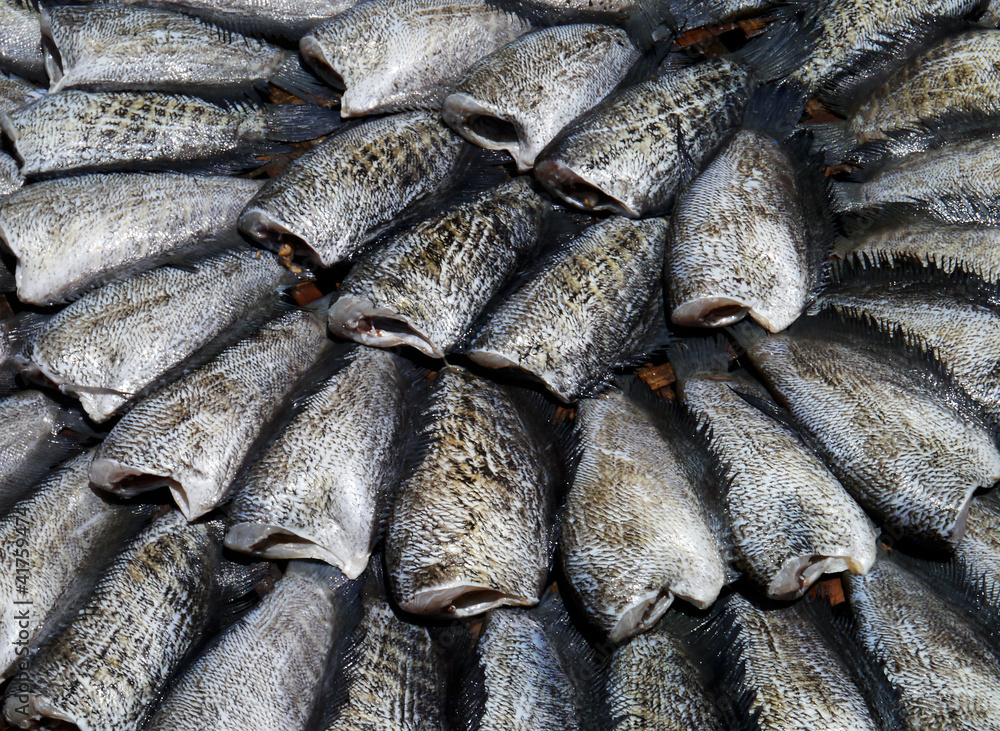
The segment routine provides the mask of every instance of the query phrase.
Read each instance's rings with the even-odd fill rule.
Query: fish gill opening
[[[469,129],[476,135],[484,140],[500,145],[510,145],[517,144],[519,140],[515,126],[510,122],[494,116],[482,114],[473,114],[468,119],[467,124]]]

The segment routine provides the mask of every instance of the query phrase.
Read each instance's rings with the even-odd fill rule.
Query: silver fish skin
[[[745,127],[734,134],[708,166],[680,193],[672,216],[664,260],[665,297],[672,322],[681,326],[726,326],[748,315],[772,332],[779,332],[793,323],[812,298],[819,283],[823,253],[830,243],[829,229],[822,225],[823,212],[817,196],[808,190],[817,184],[808,177],[806,169],[790,149],[762,130]]]
[[[344,653],[345,677],[342,687],[334,693],[341,698],[333,710],[326,731],[445,731],[446,668],[443,648],[438,645],[426,627],[400,619],[388,603],[383,583],[380,563],[373,562],[366,581],[363,596],[364,615]]]
[[[834,310],[842,316],[865,321],[888,333],[898,329],[931,353],[950,371],[954,379],[993,420],[1000,423],[1000,305],[989,300],[995,289],[984,290],[975,279],[958,274],[946,275],[932,268],[881,265],[877,260],[863,260],[863,264],[842,271],[835,282],[826,288],[810,311]]]
[[[257,153],[283,148],[279,142],[302,141],[327,133],[338,124],[331,111],[308,105],[263,105],[247,102],[213,103],[195,96],[152,92],[87,92],[70,90],[45,96],[32,103],[0,117],[0,128],[12,143],[26,176],[94,170],[183,168],[225,172],[258,166]]]
[[[638,636],[614,651],[609,664],[605,685],[608,708],[608,721],[600,727],[613,731],[645,731],[650,728],[665,731],[689,731],[696,728],[705,731],[721,731],[723,727],[709,683],[709,674],[701,657],[697,656],[685,635],[672,627],[668,617],[651,630]]]
[[[976,29],[966,31],[944,39],[922,54],[912,59],[877,88],[857,109],[848,120],[806,125],[826,148],[831,163],[843,160],[851,149],[874,140],[885,140],[889,131],[918,129],[928,121],[946,115],[953,125],[966,117],[993,119],[1000,115],[1000,70],[993,64],[1000,51],[1000,31]]]
[[[152,389],[202,362],[213,352],[262,321],[277,303],[282,291],[295,283],[296,278],[270,253],[247,250],[219,255],[200,262],[194,270],[165,267],[105,286],[66,307],[32,332],[22,357],[25,372],[78,398],[87,414],[98,423],[105,422]]]
[[[93,463],[91,478],[95,485],[126,497],[166,485],[186,518],[194,520],[218,506],[224,500],[242,464],[305,372],[318,361],[328,346],[324,324],[314,311],[296,310],[280,316],[249,337],[228,347],[212,360],[140,401],[119,421],[101,445]]]
[[[300,51],[319,76],[336,89],[342,90],[341,113],[344,118],[416,109],[437,109],[458,80],[471,65],[531,30],[531,24],[521,17],[482,0],[370,0],[355,6],[336,18],[314,29],[300,41]]]
[[[14,726],[27,729],[40,729],[58,719],[82,731],[124,731],[143,727],[143,719],[180,664],[203,638],[225,593],[219,577],[221,561],[221,522],[189,524],[179,512],[172,511],[156,519],[136,537],[102,574],[92,595],[39,650],[25,669],[14,676],[4,698],[4,718]]]
[[[0,152],[0,198],[8,195],[16,191],[22,187],[24,183],[24,179],[21,173],[17,161],[8,155]]]
[[[615,390],[581,402],[578,418],[579,463],[564,507],[560,537],[560,551],[564,573],[591,621],[617,643],[652,628],[677,597],[703,609],[713,604],[728,578],[720,514],[713,498],[718,487],[703,448],[676,409],[656,403],[637,386],[629,395]]]
[[[538,415],[532,396],[486,380],[451,365],[437,373],[419,438],[427,444],[416,464],[401,485],[389,519],[386,552],[389,586],[400,608],[411,613],[461,617],[477,615],[497,606],[530,606],[536,604],[543,588],[552,555],[554,495],[562,474],[549,423]]]
[[[240,230],[259,243],[276,249],[286,244],[327,268],[352,258],[411,206],[442,190],[456,172],[471,147],[432,115],[421,111],[377,119],[339,133],[292,162],[280,175],[266,183],[240,216]]]
[[[683,403],[709,435],[709,446],[727,472],[724,509],[733,537],[735,558],[742,571],[772,599],[794,599],[802,596],[824,574],[844,572],[865,573],[875,561],[877,532],[870,519],[800,436],[743,398],[741,393],[777,410],[767,391],[742,370],[728,372],[729,348],[724,340],[687,341],[667,347],[677,381],[675,388]]]
[[[173,11],[116,4],[95,4],[88,6],[59,6],[43,9],[41,27],[46,42],[46,66],[50,81],[50,92],[72,89],[98,91],[143,90],[214,93],[237,91],[274,76],[283,63],[295,54],[264,40],[227,31],[197,18]]]
[[[992,486],[1000,477],[1000,456],[993,435],[975,405],[921,353],[831,317],[801,318],[794,326],[780,335],[768,335],[746,323],[730,329],[778,400],[787,408],[845,488],[895,536],[926,544],[954,546],[962,539],[971,498],[977,488]]]
[[[725,651],[730,665],[738,669],[732,694],[746,698],[748,715],[757,714],[755,727],[767,731],[794,729],[881,731],[879,712],[870,706],[840,642],[830,635],[837,629],[823,626],[808,614],[803,602],[779,608],[763,609],[737,593],[726,599],[719,621],[720,625],[733,628]]]
[[[85,596],[92,587],[94,575],[152,515],[155,506],[118,504],[107,501],[89,488],[91,451],[73,458],[52,472],[25,497],[13,505],[0,520],[0,569],[5,577],[0,587],[3,606],[0,610],[0,679],[9,678],[20,669],[26,668],[29,650],[53,627],[78,597]]]
[[[318,697],[323,673],[349,618],[357,595],[339,572],[327,566],[291,562],[284,576],[258,605],[225,631],[175,679],[149,722],[148,731],[161,731],[184,728],[225,731],[231,729],[304,731]]]
[[[0,27],[5,28],[0,41],[0,67],[4,70],[35,81],[44,81],[46,74],[41,40],[39,12],[32,4],[18,0],[1,0],[0,5]]]
[[[377,347],[408,345],[433,358],[441,358],[456,347],[493,296],[502,288],[539,248],[539,241],[550,210],[549,204],[532,190],[528,180],[522,176],[480,195],[468,203],[458,205],[428,219],[360,260],[346,277],[339,290],[339,296],[330,309],[330,329],[338,337]]]
[[[553,395],[570,404],[609,376],[611,369],[646,349],[662,322],[662,288],[658,280],[668,222],[662,218],[635,222],[622,217],[615,217],[593,226],[532,269],[532,274],[478,326],[467,353],[474,362],[490,368],[517,368],[539,379]]]
[[[946,223],[1000,226],[1000,139],[985,139],[975,138],[890,160],[868,176],[862,183],[845,182],[835,183],[838,212],[860,214],[905,205],[924,215]]]
[[[461,719],[457,727],[466,731],[529,731],[535,729],[564,729],[578,731],[586,728],[588,700],[585,687],[594,674],[591,651],[572,625],[558,595],[554,591],[545,597],[540,606],[530,609],[495,609],[486,616],[469,669],[463,676],[469,684],[463,695],[467,704],[481,707],[481,712]]]
[[[397,445],[404,437],[409,417],[407,399],[407,365],[398,355],[378,349],[352,347],[343,365],[311,396],[241,482],[228,509],[229,525],[225,543],[231,549],[272,559],[316,559],[337,567],[351,580],[363,574],[380,531],[380,521],[399,473]]]
[[[995,650],[957,608],[936,594],[920,578],[883,556],[867,576],[848,576],[845,582],[857,636],[863,646],[880,664],[899,697],[900,712],[906,729],[946,729],[958,731],[987,731],[1000,729],[1000,663]]]
[[[165,262],[194,255],[216,241],[237,240],[236,223],[242,209],[260,187],[260,181],[218,176],[207,177],[169,173],[113,173],[77,176],[38,182],[0,200],[0,237],[18,261],[16,273],[19,300],[33,304],[50,305],[68,301],[97,286],[151,269]]]
[[[530,170],[540,152],[567,124],[594,106],[613,90],[640,56],[624,30],[596,24],[578,24],[548,28],[523,36],[473,65],[444,100],[442,112],[446,122],[470,142],[489,149],[506,150],[512,155],[521,173]]]
[[[715,153],[741,119],[753,83],[748,69],[723,57],[690,66],[663,71],[653,79],[642,82],[610,96],[562,130],[536,158],[535,175],[552,193],[570,204],[590,211],[604,210],[635,218],[663,212],[672,201],[690,166],[699,168]]]
[[[994,284],[1000,283],[1000,226],[992,227],[940,223],[932,220],[908,219],[884,225],[837,240],[834,247],[835,254],[842,258],[852,253],[883,260],[890,265],[898,261],[918,262],[950,274],[958,270],[968,272]]]
[[[12,74],[6,74],[0,71],[0,114],[8,113],[44,94],[43,90],[37,87],[32,83]]]

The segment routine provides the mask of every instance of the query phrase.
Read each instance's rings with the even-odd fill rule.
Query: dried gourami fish
[[[555,493],[562,474],[545,403],[532,393],[491,382],[451,365],[438,373],[432,386],[419,440],[426,443],[400,488],[388,525],[386,560],[390,589],[400,608],[411,613],[464,617],[482,613],[496,606],[533,606],[542,592],[552,554]]]
[[[824,573],[866,572],[875,560],[876,530],[870,519],[791,426],[782,421],[782,414],[765,389],[741,369],[729,373],[729,348],[724,340],[715,339],[702,341],[686,340],[667,348],[677,381],[677,393],[696,419],[708,430],[710,448],[727,472],[724,508],[733,536],[735,557],[741,569],[771,598],[790,599],[802,596]]]
[[[330,327],[337,336],[380,348],[407,344],[431,357],[441,358],[453,349],[469,329],[487,303],[539,248],[539,240],[551,206],[533,191],[527,179],[522,177],[501,185],[425,221],[360,260],[345,279],[330,310]]]
[[[239,241],[235,225],[241,210],[260,187],[260,181],[217,176],[207,177],[169,173],[115,173],[78,176],[36,183],[0,200],[0,238],[17,259],[17,280],[19,300],[44,306],[67,301],[98,285],[145,271],[166,262],[186,259],[214,246]]]
[[[203,365],[140,401],[117,423],[99,449],[92,468],[92,481],[98,486],[126,497],[167,485],[186,518],[193,520],[213,509],[225,499],[235,477],[272,421],[281,411],[297,383],[322,356],[328,344],[324,317],[314,310],[296,310],[279,316],[249,337],[230,346]]]
[[[300,71],[296,53],[261,39],[225,30],[203,20],[175,11],[118,4],[95,3],[91,5],[49,7],[42,10],[42,32],[45,38],[46,62],[51,92],[72,89],[96,91],[145,90],[209,93],[230,93],[249,88],[252,84],[282,76],[307,80],[308,76]]]
[[[43,82],[46,75],[41,41],[40,18],[37,5],[21,0],[1,0],[0,5],[0,26],[5,30],[0,36],[0,69],[11,72],[34,81]]]
[[[146,728],[151,731],[181,728],[226,731],[230,729],[304,731],[320,694],[322,675],[338,643],[346,636],[355,621],[358,608],[357,589],[333,567],[293,561],[273,589],[259,604],[225,631],[173,681]]]
[[[339,123],[335,111],[304,104],[264,105],[247,102],[214,103],[194,96],[153,92],[97,92],[67,91],[49,95],[0,117],[0,127],[11,142],[26,176],[81,171],[135,169],[193,169],[222,172],[254,168],[260,163],[256,156],[288,149],[284,143],[312,139],[332,131]]]
[[[155,506],[106,500],[91,489],[89,483],[92,451],[73,458],[51,473],[26,496],[11,506],[0,520],[0,569],[5,577],[0,587],[3,606],[0,610],[0,678],[6,679],[27,667],[27,661],[37,642],[58,625],[60,617],[92,589],[96,573],[152,515]]]
[[[521,37],[472,66],[443,101],[443,115],[446,122],[469,141],[488,149],[507,150],[514,158],[521,173],[531,169],[537,156],[559,131],[606,96],[622,81],[627,71],[640,57],[623,30],[602,25],[580,24],[544,29]]]
[[[439,109],[442,101],[462,75],[472,64],[529,31],[532,27],[527,20],[493,3],[482,0],[371,0],[359,4],[336,18],[316,28],[301,40],[300,49],[304,58],[327,83],[342,92],[341,115],[351,117],[413,109]]]
[[[169,679],[219,619],[220,609],[248,592],[260,574],[223,559],[221,547],[222,521],[188,523],[180,513],[174,510],[154,520],[117,557],[102,574],[90,598],[73,611],[59,631],[52,635],[6,688],[3,713],[7,722],[24,729],[52,728],[55,723],[85,731],[121,731],[143,727],[143,721]]]
[[[822,264],[831,243],[833,232],[819,166],[807,162],[808,140],[787,137],[790,109],[797,118],[794,102],[785,94],[765,88],[751,99],[741,128],[737,130],[710,164],[678,195],[665,251],[664,276],[667,307],[673,322],[683,326],[726,326],[748,315],[772,332],[782,331],[798,317],[818,288]]]
[[[321,560],[340,568],[351,580],[363,574],[374,544],[380,537],[381,523],[399,476],[402,447],[410,417],[406,396],[412,370],[400,356],[377,349],[349,347],[336,371],[303,404],[301,409],[251,469],[237,489],[228,513],[230,525],[225,544],[233,549],[273,559],[306,558]]]
[[[753,83],[748,69],[725,58],[716,58],[691,66],[661,70],[657,76],[613,94],[569,125],[538,155],[534,175],[556,195],[571,204],[587,210],[605,210],[636,218],[665,211],[684,179],[694,174],[719,148],[740,120]]]
[[[718,479],[694,425],[674,406],[661,401],[636,382],[626,394],[616,390],[581,402],[577,437],[579,460],[563,513],[560,542],[563,571],[590,619],[616,643],[652,627],[677,597],[703,609],[714,602],[728,577],[722,540],[721,516],[716,503]]]
[[[276,249],[287,244],[326,268],[350,259],[415,205],[440,192],[454,178],[471,147],[430,113],[418,112],[380,118],[345,130],[292,162],[280,175],[265,184],[260,193],[251,201],[240,218],[240,229],[257,242]]]
[[[731,330],[764,380],[792,415],[843,485],[860,504],[885,523],[891,534],[923,543],[955,546],[963,535],[970,499],[977,488],[992,486],[1000,477],[1000,456],[992,429],[987,426],[981,412],[927,354],[904,343],[831,316],[802,318],[783,334],[769,335],[751,324],[741,323]]]
[[[637,222],[615,216],[592,227],[533,267],[518,287],[477,326],[466,353],[475,363],[492,368],[515,368],[539,379],[554,395],[566,402],[574,401],[610,377],[612,370],[660,344],[666,338],[662,312],[662,289],[659,279],[667,221],[660,218]]]
[[[297,280],[271,253],[245,250],[215,256],[183,269],[164,267],[102,288],[81,298],[33,329],[23,338],[27,341],[20,355],[27,373],[80,399],[85,412],[97,422],[104,422],[157,387],[204,361],[225,344],[254,329],[274,307],[282,291]]]

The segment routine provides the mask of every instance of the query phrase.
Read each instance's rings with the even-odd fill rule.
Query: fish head
[[[572,206],[588,211],[608,211],[631,218],[638,218],[641,212],[626,196],[618,195],[613,181],[600,181],[600,171],[589,173],[579,170],[559,159],[547,158],[535,166],[535,176],[549,191]]]
[[[500,110],[493,105],[465,93],[457,92],[446,97],[443,105],[442,112],[445,122],[459,134],[470,142],[486,149],[508,151],[514,158],[519,172],[526,172],[532,168],[539,149],[534,149],[525,137],[525,132],[521,125],[508,117]]]

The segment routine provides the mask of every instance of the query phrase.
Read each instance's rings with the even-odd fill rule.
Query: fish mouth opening
[[[300,41],[300,50],[305,60],[318,76],[327,84],[341,94],[346,90],[346,84],[342,76],[328,60],[320,44],[315,38],[307,36]]]
[[[178,484],[174,480],[166,476],[154,475],[142,470],[111,460],[96,457],[91,466],[90,480],[92,484],[105,491],[126,497],[132,497],[145,492],[167,486],[172,489]]]
[[[767,597],[782,600],[794,600],[804,595],[814,583],[827,573],[839,573],[849,569],[856,573],[857,564],[843,557],[815,554],[795,557],[785,562],[767,587]]]
[[[276,252],[280,252],[283,247],[290,246],[296,255],[318,257],[318,253],[300,236],[267,214],[261,211],[251,210],[246,212],[240,217],[239,224],[240,230],[257,242]]]
[[[724,297],[707,297],[685,303],[675,308],[671,314],[671,320],[676,324],[682,326],[721,327],[731,325],[745,318],[750,309],[747,305],[735,299]]]
[[[496,370],[506,369],[529,385],[540,385],[562,402],[568,404],[573,403],[575,395],[569,392],[572,387],[566,388],[566,384],[552,374],[545,374],[537,372],[505,355],[495,351],[472,349],[465,352],[466,356],[477,365]]]
[[[587,211],[608,211],[632,218],[638,218],[639,214],[622,201],[609,194],[599,186],[592,183],[570,169],[561,162],[547,160],[535,165],[536,176],[546,188],[569,204]]]
[[[44,65],[50,81],[49,94],[62,90],[64,77],[64,62],[55,40],[52,34],[51,19],[46,9],[43,7],[40,12],[40,19],[41,41],[44,58]]]
[[[613,642],[619,642],[636,634],[646,631],[654,626],[672,604],[675,598],[673,593],[667,587],[663,587],[657,591],[643,596],[636,602],[626,607],[618,621],[609,633],[609,639]]]
[[[473,134],[482,139],[490,142],[499,147],[516,145],[519,141],[516,127],[510,122],[495,116],[483,114],[473,114],[468,119],[466,123]]]
[[[23,702],[24,694],[9,695],[4,705],[4,715],[9,722],[19,728],[37,731],[80,731],[81,727],[67,714],[53,707],[50,700],[33,693],[27,696],[27,702]]]
[[[531,606],[537,603],[537,599],[514,595],[489,587],[472,584],[455,584],[450,586],[417,592],[406,604],[400,603],[401,608],[409,612],[421,614],[430,614],[460,618],[478,615],[495,608],[507,606]]]
[[[339,568],[351,579],[357,578],[364,570],[367,561],[358,569],[356,560],[347,559],[320,545],[312,538],[280,525],[268,523],[246,522],[235,522],[230,526],[224,541],[226,546],[237,551],[275,560],[288,559],[312,559],[322,561]]]
[[[393,347],[397,345],[407,345],[416,349],[429,357],[439,359],[444,357],[443,351],[404,318],[390,310],[373,305],[368,299],[345,296],[341,297],[331,306],[329,316],[329,325],[332,332],[340,337],[366,345],[377,347]]]

